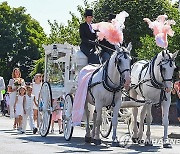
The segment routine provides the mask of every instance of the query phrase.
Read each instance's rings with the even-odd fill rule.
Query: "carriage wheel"
[[[111,122],[112,118],[112,111],[110,110],[105,109],[107,108],[103,108],[102,111],[102,122],[100,132],[102,136],[102,137],[107,138],[109,135],[112,129],[112,120]]]
[[[43,137],[47,136],[48,132],[49,134],[49,129],[51,124],[52,108],[52,93],[50,85],[48,82],[44,82],[42,85],[40,92],[38,104],[39,104],[38,114],[38,118],[39,126],[40,135]]]
[[[66,141],[69,141],[71,139],[73,131],[72,120],[72,114],[73,100],[73,96],[71,94],[67,94],[65,97],[65,99],[63,111],[63,127],[64,137]]]

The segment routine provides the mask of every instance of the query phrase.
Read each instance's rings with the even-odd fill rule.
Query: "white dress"
[[[14,92],[10,92],[9,96],[10,98],[9,102],[10,114],[10,118],[14,118],[15,117],[14,112],[14,106],[17,93],[17,91],[12,91]],[[12,89],[16,88],[15,84],[14,86],[15,79],[10,79],[9,82],[8,87],[12,87]],[[22,84],[20,84],[24,86],[25,84],[25,83],[23,79],[22,80]]]
[[[34,81],[32,87],[32,94],[35,95],[36,101],[39,101],[38,100],[39,94],[41,89],[42,83],[38,84],[37,85]],[[34,103],[33,108],[33,109],[37,109],[38,111],[38,108]],[[37,103],[38,103],[39,102],[37,102]]]
[[[19,95],[17,96],[18,98],[16,105],[16,112],[15,113],[16,117],[20,115],[23,116],[24,115],[23,104],[23,99],[25,96],[24,95],[22,96]]]

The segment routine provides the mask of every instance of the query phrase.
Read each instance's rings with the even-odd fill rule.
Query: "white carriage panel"
[[[73,80],[69,80],[69,82],[66,82],[65,86],[64,87],[64,91],[66,94],[71,93],[75,93],[75,92],[77,88],[77,82]]]
[[[60,98],[58,97],[62,97],[66,94],[64,92],[64,87],[62,87],[55,85],[57,86],[51,86],[52,94],[52,98],[55,99]]]

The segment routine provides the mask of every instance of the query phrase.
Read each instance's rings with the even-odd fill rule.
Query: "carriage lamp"
[[[54,43],[52,52],[51,56],[53,59],[53,60],[57,59],[58,55],[58,51],[56,43],[55,45]]]

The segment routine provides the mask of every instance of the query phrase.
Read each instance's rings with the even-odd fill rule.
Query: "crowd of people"
[[[19,68],[14,68],[12,72],[12,77],[9,81],[8,85],[6,87],[3,77],[0,77],[0,89],[1,95],[0,93],[1,106],[1,110],[4,115],[7,113],[10,117],[10,118],[14,119],[13,127],[14,131],[16,129],[19,133],[23,134],[26,133],[27,120],[29,120],[29,126],[35,135],[38,130],[38,100],[41,87],[42,83],[42,75],[39,73],[35,75],[32,81],[32,83],[26,82],[25,81],[21,76],[21,72]],[[52,127],[53,125],[52,130],[54,130],[54,121],[58,121],[59,125],[59,133],[62,133],[62,128],[61,123],[62,117],[62,113],[57,111],[53,111]],[[57,101],[53,100],[54,104],[57,105]],[[2,93],[6,90],[4,89],[8,89],[6,93]]]

